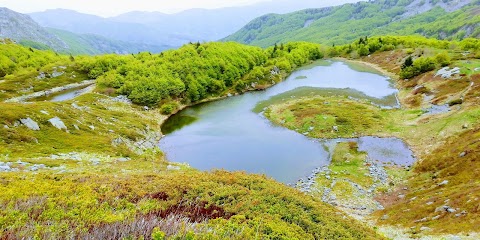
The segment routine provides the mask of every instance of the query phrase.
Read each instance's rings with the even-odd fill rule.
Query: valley
[[[82,28],[92,23],[98,27],[131,24],[145,42],[130,42],[102,36],[41,27],[27,16],[0,7],[0,31],[0,239],[453,239],[479,239],[480,182],[480,42],[478,34],[478,1],[459,0],[429,1],[391,1],[375,0],[276,15],[268,14],[253,20],[238,32],[219,42],[188,41],[176,49],[164,49],[166,41],[150,42],[143,34],[166,38],[142,28],[160,19],[205,11],[194,10],[168,16],[155,12],[132,12],[108,20],[90,16],[64,17],[69,21],[85,21],[69,26]],[[229,11],[272,9],[278,11],[293,3],[281,0],[274,8],[270,2],[244,7],[208,10],[213,20]],[[79,14],[68,10],[54,10],[62,14]],[[306,1],[296,7],[306,6],[315,2]],[[129,32],[116,33],[130,38]],[[196,31],[183,29],[195,36]]]

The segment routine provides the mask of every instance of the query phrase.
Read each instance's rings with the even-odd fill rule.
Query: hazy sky
[[[27,13],[41,11],[48,9],[62,8],[75,10],[84,13],[88,13],[103,16],[114,16],[123,13],[136,10],[143,11],[158,11],[166,13],[171,13],[193,8],[218,8],[223,7],[247,5],[258,2],[264,2],[270,0],[0,0],[0,7],[6,7],[22,13]]]

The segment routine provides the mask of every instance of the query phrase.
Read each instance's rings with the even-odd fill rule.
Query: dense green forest
[[[474,0],[469,4],[460,9],[456,10],[457,1],[424,1],[402,0],[375,0],[377,1],[361,2],[334,7],[319,9],[309,9],[283,15],[273,14],[263,16],[254,20],[236,33],[226,38],[225,41],[234,41],[264,47],[271,46],[276,43],[295,41],[307,41],[331,45],[347,44],[362,36],[397,35],[410,35],[414,34],[450,40],[480,36],[480,1]],[[418,12],[423,8],[431,9],[425,12]],[[447,5],[446,10],[439,5]]]
[[[91,58],[83,58],[79,60],[80,67],[83,71],[88,72],[89,77],[98,79],[99,87],[108,92],[112,88],[116,93],[126,95],[135,103],[153,106],[172,100],[179,100],[185,103],[195,102],[210,97],[221,96],[225,91],[241,92],[251,87],[256,88],[282,80],[282,76],[289,73],[297,67],[309,62],[323,57],[318,44],[306,43],[291,43],[265,50],[255,47],[246,46],[235,43],[209,43],[203,44],[197,43],[186,45],[177,50],[168,51],[158,54],[143,53],[124,56],[108,55]]]

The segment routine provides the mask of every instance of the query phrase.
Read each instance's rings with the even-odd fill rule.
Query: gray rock
[[[42,110],[39,112],[46,115],[50,115],[49,114],[47,111],[43,110]]]
[[[7,172],[11,171],[11,167],[4,163],[0,163],[0,172]]]
[[[63,122],[59,117],[57,117],[47,120],[56,128],[60,130],[67,130],[67,128],[65,124]]]
[[[167,170],[180,170],[180,167],[176,166],[168,165],[167,168]]]
[[[459,157],[464,157],[468,154],[465,152],[463,152],[459,154]]]
[[[339,131],[339,130],[338,126],[333,126],[333,130],[337,132]]]
[[[76,130],[80,130],[78,126],[79,125],[73,125]]]
[[[28,128],[35,131],[39,131],[40,129],[39,124],[34,121],[30,118],[25,118],[27,119],[20,119],[20,122]]]
[[[446,211],[450,213],[452,213],[456,212],[456,210],[452,208],[448,208]]]
[[[386,214],[382,216],[381,220],[385,220],[389,219],[389,216]]]
[[[427,231],[431,230],[431,228],[423,226],[420,228],[420,231]]]
[[[95,130],[95,126],[91,125],[89,127],[93,132]]]
[[[9,129],[8,125],[4,125],[4,129]]]
[[[438,215],[433,217],[432,216],[432,220],[436,220],[440,218],[441,216],[442,215]]]
[[[445,180],[440,183],[437,185],[442,186],[446,185],[450,182],[448,180]]]

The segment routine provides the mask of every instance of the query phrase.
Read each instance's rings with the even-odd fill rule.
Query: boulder
[[[40,129],[39,124],[34,121],[30,118],[25,118],[27,119],[20,119],[20,122],[28,128],[35,131],[39,131]]]
[[[59,117],[57,117],[47,120],[55,127],[60,130],[67,130],[67,128],[65,124],[63,122]]]

